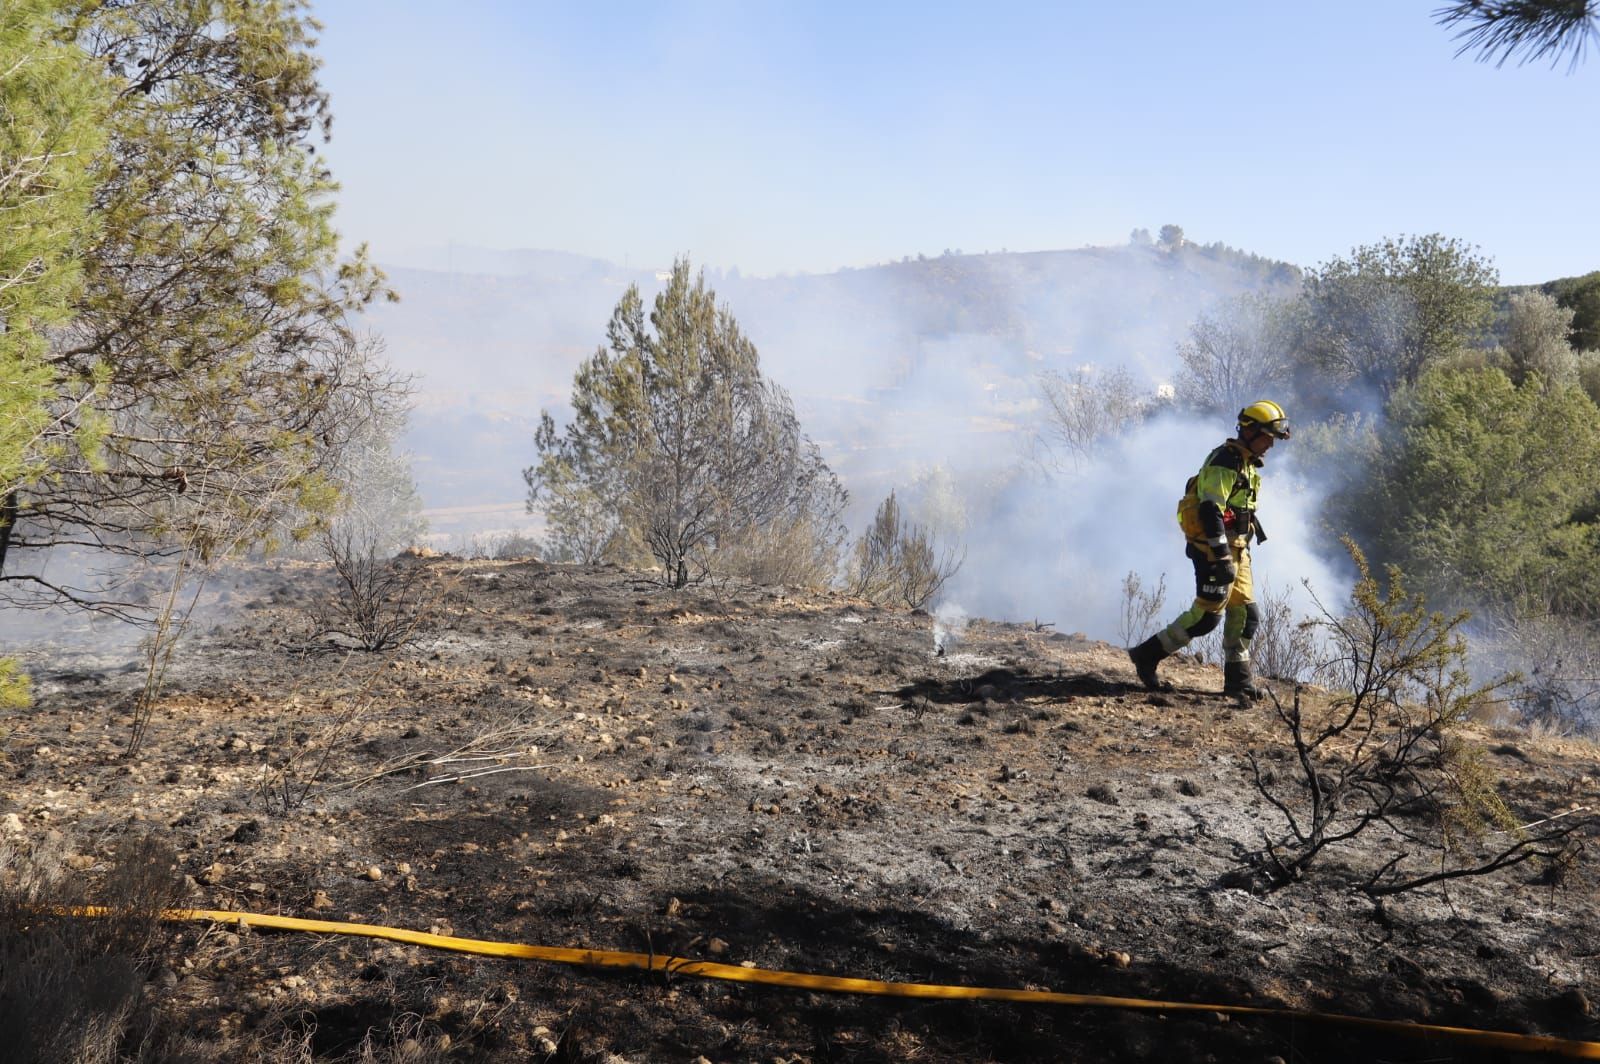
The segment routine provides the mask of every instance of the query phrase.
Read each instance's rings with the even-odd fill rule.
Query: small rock
[[[240,825],[229,837],[229,841],[247,845],[253,843],[259,839],[263,832],[258,820],[250,820]]]
[[[20,817],[15,813],[9,813],[0,818],[0,832],[7,834],[21,834],[24,830]]]
[[[674,896],[667,903],[664,910],[664,914],[668,917],[676,917],[681,913],[682,905],[680,899]]]
[[[724,940],[714,936],[707,944],[706,948],[708,953],[714,956],[720,956],[726,954],[729,948],[729,944]]]
[[[326,910],[334,907],[334,903],[327,893],[321,890],[314,891],[311,903],[311,908],[315,910]]]
[[[558,1051],[558,1045],[547,1036],[539,1036],[537,1044],[540,1051],[548,1056],[553,1055]]]
[[[364,874],[365,879],[376,882],[382,880],[384,875],[383,870],[378,865],[372,865],[367,868]]]

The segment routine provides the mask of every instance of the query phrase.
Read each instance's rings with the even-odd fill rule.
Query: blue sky
[[[1512,284],[1600,269],[1600,215],[1586,190],[1600,178],[1600,55],[1576,69],[1486,64],[1455,55],[1456,43],[1431,17],[1440,0],[1110,4],[665,2],[551,3],[486,0],[312,0],[336,123],[327,154],[342,185],[338,226],[348,239],[369,241],[380,261],[446,243],[567,250],[640,266],[661,266],[685,252],[698,264],[762,274],[855,267],[922,253],[1039,250],[1125,242],[1131,229],[1179,223],[1189,235],[1309,266],[1384,236],[1438,231],[1482,247]]]

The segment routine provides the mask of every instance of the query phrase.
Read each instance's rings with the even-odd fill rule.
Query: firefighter
[[[1178,520],[1187,541],[1186,554],[1193,561],[1196,577],[1196,595],[1193,605],[1165,629],[1128,651],[1141,683],[1152,691],[1168,687],[1156,677],[1159,662],[1223,624],[1224,694],[1242,701],[1258,699],[1263,692],[1254,684],[1249,655],[1250,643],[1260,619],[1253,595],[1249,548],[1252,540],[1266,541],[1256,510],[1263,457],[1276,441],[1290,438],[1290,424],[1281,406],[1265,399],[1246,406],[1238,415],[1237,434],[1211,452],[1195,477],[1191,478],[1178,505]]]

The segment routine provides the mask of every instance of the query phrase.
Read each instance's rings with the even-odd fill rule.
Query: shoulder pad
[[[1242,471],[1244,464],[1244,459],[1237,449],[1225,444],[1217,448],[1208,456],[1205,465],[1225,468],[1237,471]]]

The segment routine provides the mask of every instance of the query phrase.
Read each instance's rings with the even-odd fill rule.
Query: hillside
[[[68,877],[57,898],[106,882],[122,841],[148,834],[176,850],[189,905],[367,922],[519,943],[661,953],[815,973],[1314,1010],[1593,1039],[1600,899],[1587,872],[1547,887],[1531,865],[1401,896],[1378,908],[1350,888],[1395,845],[1365,840],[1301,883],[1267,893],[1243,859],[1280,825],[1252,786],[1247,752],[1283,757],[1268,710],[1223,702],[1217,670],[1180,660],[1170,695],[1137,689],[1122,649],[1042,627],[975,621],[937,648],[931,617],[830,595],[731,586],[672,595],[621,569],[438,560],[422,562],[436,609],[413,647],[388,656],[347,656],[301,645],[302,608],[327,585],[322,570],[289,564],[245,573],[181,652],[138,761],[122,761],[139,677],[106,651],[39,645],[23,652],[37,685],[37,708],[0,716],[0,844]],[[378,941],[176,924],[143,993],[160,1018],[151,1045],[178,1045],[190,1060],[355,1058],[382,1060],[741,1061],[1431,1061],[1512,1059],[1446,1041],[1270,1019],[991,1003],[882,1000],[464,956]],[[1514,813],[1529,822],[1594,800],[1600,761],[1592,745],[1477,730]],[[31,866],[11,855],[0,882]]]
[[[1244,291],[1288,284],[1296,268],[1218,246],[1188,245],[1175,251],[1133,246],[1026,253],[955,254],[820,275],[753,279],[711,269],[707,278],[761,352],[764,373],[790,391],[803,425],[853,492],[876,498],[916,465],[1010,459],[1032,419],[1035,376],[1042,370],[1126,366],[1151,387],[1171,377],[1175,346],[1201,311]],[[492,254],[457,248],[433,269],[387,267],[401,302],[372,307],[365,324],[384,338],[393,365],[415,377],[417,403],[407,444],[417,457],[418,482],[428,507],[456,507],[511,502],[524,496],[519,471],[532,460],[531,438],[541,408],[564,418],[574,369],[603,341],[611,310],[631,282],[650,300],[658,275],[585,258],[534,252]]]

